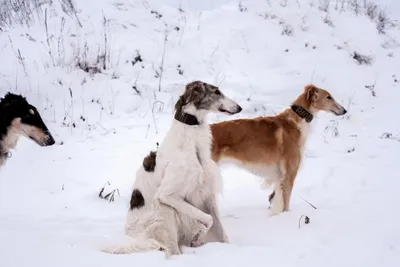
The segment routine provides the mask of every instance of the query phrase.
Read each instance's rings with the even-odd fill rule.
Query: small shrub
[[[361,5],[360,0],[350,0],[349,3],[354,12],[357,16],[361,14]]]
[[[136,49],[136,54],[137,54],[133,60],[131,62],[133,67],[136,63],[140,62],[143,62],[143,60],[142,60],[140,52],[137,50]]]
[[[151,14],[154,14],[158,20],[159,19],[162,17],[162,14],[159,13],[159,12],[151,10]]]
[[[353,59],[360,65],[371,65],[373,60],[372,61],[372,57],[370,56],[363,55],[355,51],[352,56]]]
[[[243,6],[241,2],[240,1],[238,6],[239,8],[240,13],[241,12],[246,12],[249,10],[247,8]]]
[[[333,136],[334,137],[338,137],[339,135],[339,124],[337,120],[333,120],[335,121],[332,121],[332,123],[326,126],[324,132],[330,132]]]
[[[375,20],[376,16],[377,17],[379,10],[378,6],[375,3],[371,2],[367,2],[365,5],[365,12],[366,14],[371,20]]]
[[[376,83],[375,83],[371,85],[367,85],[364,87],[370,90],[373,97],[376,97],[375,87]]]
[[[353,147],[349,149],[348,148],[347,153],[351,153],[355,151],[355,147]]]
[[[335,27],[332,21],[328,15],[327,13],[326,15],[323,19],[323,22],[329,26],[333,28],[335,28]]]
[[[319,10],[326,12],[330,11],[329,10],[330,4],[330,0],[319,0]]]
[[[262,13],[257,14],[264,19],[269,19],[270,18],[270,14],[266,12]]]
[[[305,32],[308,31],[309,27],[304,23],[301,23],[298,25],[301,30],[301,31]]]
[[[282,29],[281,35],[283,35],[292,36],[293,34],[293,32],[294,30],[292,26],[287,24],[284,24],[284,25]]]
[[[104,71],[105,69],[105,55],[103,54],[97,56],[97,59],[95,63],[91,63],[87,60],[81,59],[78,60],[77,65],[80,69],[87,73],[91,74],[91,75],[99,73],[101,73],[103,68]]]
[[[400,142],[400,138],[397,136],[393,136],[393,134],[391,133],[385,132],[387,133],[383,133],[383,135],[379,138],[381,139],[385,139],[394,140]]]
[[[379,33],[381,34],[385,34],[386,32],[386,30],[389,26],[390,22],[385,12],[381,10],[378,15],[377,21],[377,25],[376,27]]]
[[[177,67],[178,72],[181,76],[182,74],[183,76],[184,72],[181,68],[181,67],[180,63]]]

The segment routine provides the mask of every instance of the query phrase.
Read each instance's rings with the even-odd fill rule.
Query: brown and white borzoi
[[[292,190],[302,157],[304,145],[308,134],[309,125],[318,111],[328,111],[338,115],[343,115],[347,112],[332,96],[329,92],[314,85],[307,85],[301,95],[292,103],[291,107],[285,110],[276,116],[262,117],[251,119],[240,119],[211,124],[213,138],[212,151],[212,157],[215,162],[221,163],[225,161],[231,162],[259,176],[263,177],[266,184],[274,183],[274,191],[269,197],[272,213],[277,214],[284,211],[288,212]]]

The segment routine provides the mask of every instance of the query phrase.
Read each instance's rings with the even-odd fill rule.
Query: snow
[[[0,267],[49,266],[200,266],[241,266],[245,264],[251,266],[400,266],[400,217],[396,211],[399,200],[400,113],[397,108],[400,97],[400,25],[394,20],[400,18],[400,4],[394,0],[376,1],[396,24],[384,34],[378,34],[375,23],[362,13],[356,14],[349,4],[341,11],[341,1],[330,1],[328,12],[319,9],[327,1],[273,1],[249,0],[240,2],[247,11],[239,12],[238,1],[221,0],[207,1],[125,1],[98,0],[94,1],[76,1],[77,15],[83,27],[79,27],[74,15],[66,15],[57,1],[42,6],[42,15],[27,26],[0,26],[0,92],[2,96],[8,91],[20,93],[39,109],[46,123],[57,141],[57,145],[44,148],[21,138],[12,157],[0,171]],[[261,179],[233,166],[221,166],[224,182],[224,193],[220,201],[223,222],[231,244],[207,244],[197,249],[185,248],[185,254],[167,261],[161,251],[124,255],[110,255],[99,252],[100,247],[125,239],[124,223],[135,172],[145,155],[163,139],[172,119],[174,105],[185,84],[193,80],[202,80],[220,85],[221,90],[243,107],[243,112],[235,116],[210,115],[211,122],[276,114],[286,108],[310,81],[325,88],[350,111],[343,117],[320,113],[312,124],[312,130],[306,146],[305,157],[294,188],[290,212],[270,217],[268,211],[270,189],[261,190]],[[85,58],[85,48],[87,60],[93,65],[98,54],[106,54],[107,68],[103,73],[89,74],[76,67],[76,58]],[[372,57],[372,65],[358,65],[350,55],[355,51]],[[118,190],[114,203],[98,198],[99,191],[109,181],[105,191]],[[165,55],[160,91],[156,73]],[[293,28],[292,35],[281,35],[286,24]],[[107,50],[104,43],[103,15],[106,19]],[[142,62],[132,63],[137,53],[141,54]],[[304,218],[298,223],[303,214],[310,218],[310,224],[304,224]],[[366,86],[375,85],[376,97]],[[326,18],[333,22],[333,28],[322,21]],[[165,31],[169,36],[164,50]],[[381,138],[386,133],[391,133],[390,138]],[[163,15],[159,19],[151,10]],[[47,35],[44,19],[47,13]],[[318,208],[313,209],[303,198]]]

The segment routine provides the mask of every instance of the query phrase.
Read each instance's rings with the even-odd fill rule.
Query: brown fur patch
[[[135,188],[132,192],[130,203],[130,209],[132,210],[136,208],[138,209],[144,206],[145,205],[145,201],[143,196],[140,190],[136,189]]]
[[[143,161],[143,166],[145,170],[145,171],[150,172],[154,172],[156,164],[156,158],[157,152],[155,151],[151,151],[148,156],[145,157]]]

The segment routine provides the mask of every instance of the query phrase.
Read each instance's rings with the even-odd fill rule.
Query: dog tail
[[[159,250],[164,251],[165,248],[157,241],[153,239],[141,238],[137,238],[139,239],[132,239],[128,244],[124,245],[109,246],[109,247],[101,249],[101,251],[106,253],[113,254],[129,254],[139,252],[144,252],[154,250]]]

